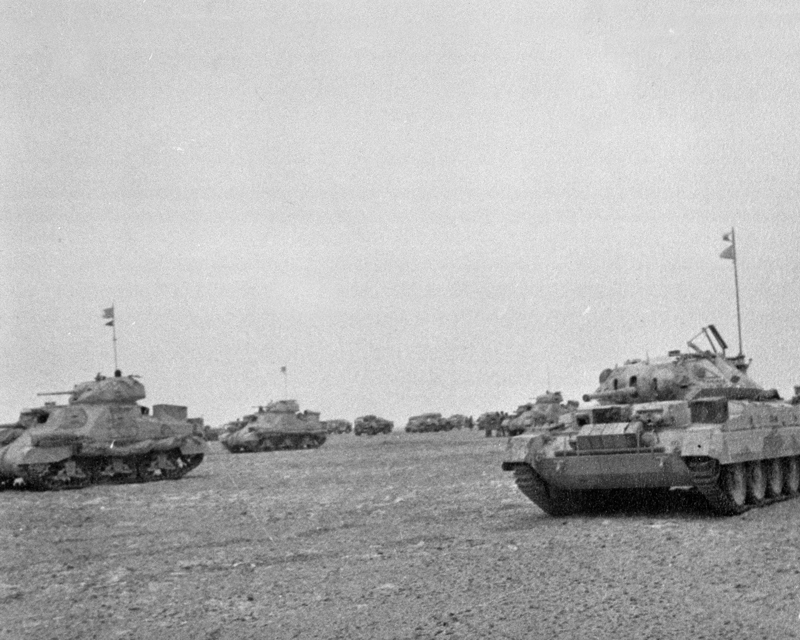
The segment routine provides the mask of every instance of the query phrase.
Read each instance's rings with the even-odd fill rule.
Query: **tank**
[[[356,418],[354,425],[354,433],[356,436],[365,435],[370,435],[387,434],[391,432],[394,426],[393,422],[370,414]]]
[[[70,395],[66,405],[49,402],[43,406],[23,411],[17,424],[0,426],[0,482],[5,487],[17,484],[36,489],[73,489],[101,483],[128,483],[180,478],[200,464],[207,449],[203,435],[202,422],[186,420],[187,407],[174,405],[155,405],[151,416],[149,409],[137,403],[145,397],[145,387],[133,376],[118,375],[109,379],[98,374],[95,380],[78,384],[71,392],[46,393],[41,395]]]
[[[498,436],[504,435],[503,427],[503,423],[508,417],[507,412],[495,411],[493,412],[486,412],[480,415],[476,423],[477,430],[483,430],[486,437],[490,437],[494,434]]]
[[[532,428],[541,427],[548,424],[557,424],[563,416],[573,413],[579,405],[575,400],[564,403],[561,392],[547,392],[536,397],[534,403],[526,403],[518,407],[515,413],[502,421],[502,430],[504,435],[513,436],[519,435]]]
[[[323,425],[324,425],[328,434],[343,434],[352,432],[353,426],[350,421],[342,419],[333,419],[331,420],[323,421]]]
[[[220,436],[219,440],[226,449],[232,453],[319,448],[327,439],[327,430],[319,419],[320,413],[306,410],[301,413],[296,400],[279,400],[262,407],[258,407],[258,411],[228,424],[227,431]]]
[[[405,428],[405,432],[414,433],[432,432],[443,431],[447,431],[453,428],[450,424],[448,420],[442,417],[441,413],[426,413],[410,417]]]
[[[449,424],[451,429],[472,429],[474,426],[474,422],[472,416],[468,416],[461,414],[453,414],[446,420]]]
[[[583,397],[595,405],[577,410],[573,419],[510,438],[501,468],[514,473],[519,490],[546,512],[557,517],[598,508],[637,496],[652,499],[675,487],[691,488],[702,495],[713,513],[731,515],[780,500],[797,497],[800,487],[800,406],[781,400],[777,391],[764,389],[747,375],[749,364],[742,355],[726,357],[726,344],[712,324],[688,342],[689,352],[673,351],[662,357],[629,360],[622,365],[602,371],[598,390]],[[694,342],[700,335],[707,337],[709,348],[701,349]]]

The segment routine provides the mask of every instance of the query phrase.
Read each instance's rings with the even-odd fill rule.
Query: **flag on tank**
[[[114,309],[113,304],[111,307],[103,309],[103,319],[110,319],[110,321],[106,323],[106,326],[114,326]]]
[[[732,232],[728,232],[723,235],[723,240],[727,242],[731,242],[732,244],[724,249],[720,254],[720,258],[734,260],[736,259],[735,250],[735,239]]]

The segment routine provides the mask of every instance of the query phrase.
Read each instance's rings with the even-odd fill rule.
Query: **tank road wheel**
[[[743,464],[726,465],[722,469],[722,476],[721,480],[722,486],[727,498],[733,503],[734,510],[740,512],[744,510],[747,500],[747,474]]]
[[[262,440],[258,443],[257,451],[264,452],[274,451],[275,447],[273,442],[268,436]]]
[[[777,498],[781,496],[783,491],[784,480],[783,465],[781,460],[776,458],[766,461],[767,489],[767,495],[771,498]]]
[[[113,457],[99,458],[95,474],[98,483],[120,483],[133,482],[138,479],[137,472],[138,462],[134,462],[129,458]]]
[[[797,457],[790,457],[785,460],[784,489],[787,495],[794,497],[800,493],[800,459]]]
[[[76,489],[88,486],[92,481],[92,475],[89,469],[74,459],[69,459],[58,462],[45,464],[28,465],[25,471],[25,481],[33,488],[39,490],[51,490]]]
[[[306,435],[307,436],[302,436],[299,440],[297,447],[299,449],[306,449],[313,448],[314,444],[312,438]]]
[[[165,478],[163,470],[172,464],[165,452],[153,452],[142,457],[139,461],[136,469],[137,477],[140,482],[148,482],[161,480]]]
[[[758,461],[752,461],[747,464],[747,487],[748,501],[752,504],[758,506],[763,505],[765,499],[767,484],[767,479],[762,462]]]

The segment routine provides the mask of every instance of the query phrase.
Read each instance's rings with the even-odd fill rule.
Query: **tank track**
[[[788,492],[784,490],[780,495],[766,496],[756,500],[752,499],[748,490],[746,500],[740,505],[732,498],[724,483],[724,473],[727,467],[712,458],[685,458],[684,461],[689,469],[694,485],[705,499],[714,513],[723,516],[737,515],[756,507],[760,507],[797,497],[797,491]]]
[[[25,488],[36,490],[66,490],[83,488],[93,485],[138,483],[179,479],[198,466],[203,460],[203,454],[185,455],[177,449],[164,452],[157,452],[129,457],[75,457],[49,464],[24,465],[21,475]]]
[[[253,444],[229,444],[223,441],[223,445],[230,453],[257,452],[267,452],[283,450],[291,450],[314,449],[319,448],[327,440],[327,434],[295,436],[290,435],[278,437],[266,437]]]
[[[689,469],[694,485],[706,500],[713,512],[719,515],[735,515],[743,513],[753,506],[749,504],[739,505],[731,499],[723,487],[721,480],[721,467],[716,459],[688,458],[685,461]]]
[[[519,464],[514,469],[515,481],[520,491],[540,508],[551,516],[563,516],[570,515],[580,512],[586,505],[579,492],[557,490],[546,483],[528,464]]]

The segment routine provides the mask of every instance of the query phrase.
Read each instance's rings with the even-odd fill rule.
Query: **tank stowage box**
[[[132,376],[103,377],[99,376],[93,381],[77,384],[72,392],[62,392],[70,397],[66,406],[48,402],[42,407],[23,411],[13,433],[0,438],[0,487],[7,487],[19,481],[32,488],[43,489],[68,489],[109,482],[120,483],[180,478],[201,463],[207,449],[201,427],[185,419],[186,408],[163,405],[172,408],[152,417],[136,402],[145,397],[144,386]],[[176,417],[172,409],[182,409],[176,413],[184,417]]]
[[[317,448],[325,442],[327,437],[327,429],[319,420],[320,412],[310,411],[299,412],[299,404],[294,400],[281,400],[269,403],[266,407],[259,407],[257,412],[230,423],[228,429],[219,438],[224,447],[232,453]]]
[[[514,472],[518,489],[550,515],[567,515],[596,507],[644,491],[655,494],[671,487],[693,487],[703,495],[713,512],[725,515],[741,513],[751,507],[797,496],[800,491],[800,407],[781,400],[776,390],[765,390],[748,377],[744,356],[725,357],[725,343],[711,324],[703,330],[712,347],[702,351],[690,340],[691,353],[672,352],[666,357],[628,361],[622,366],[602,371],[597,392],[584,396],[584,401],[597,401],[597,406],[577,410],[573,420],[543,427],[509,439],[502,469]]]

